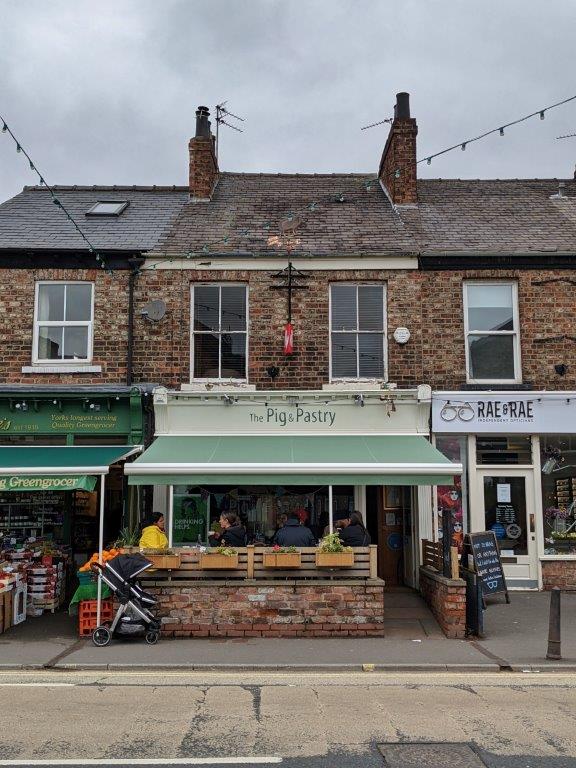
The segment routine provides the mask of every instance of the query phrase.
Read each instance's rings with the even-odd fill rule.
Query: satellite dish
[[[142,315],[147,317],[150,321],[160,321],[165,316],[166,310],[166,305],[164,301],[160,299],[156,300],[152,300],[145,305],[141,311]]]

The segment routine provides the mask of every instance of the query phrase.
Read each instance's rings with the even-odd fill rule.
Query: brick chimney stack
[[[196,135],[189,142],[189,186],[191,199],[200,200],[210,200],[219,174],[214,142],[214,138],[211,133],[208,107],[199,106],[196,112]]]
[[[379,177],[387,190],[393,203],[397,205],[417,204],[416,146],[417,126],[415,119],[410,117],[409,93],[397,93],[393,120],[380,164]]]

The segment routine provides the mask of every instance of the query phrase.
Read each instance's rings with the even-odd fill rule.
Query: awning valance
[[[0,490],[5,491],[90,490],[94,488],[95,482],[91,475],[100,475],[108,473],[110,465],[127,458],[141,450],[141,446],[117,445],[119,446],[28,446],[0,447]]]
[[[423,437],[415,435],[355,436],[233,436],[161,436],[134,462],[124,467],[131,485],[165,484],[170,485],[201,484],[224,485],[244,484],[259,485],[410,485],[453,484],[454,476],[461,473],[462,465],[452,463]]]

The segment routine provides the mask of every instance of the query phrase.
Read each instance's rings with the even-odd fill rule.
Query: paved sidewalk
[[[410,592],[387,593],[386,637],[349,639],[281,639],[164,639],[156,646],[149,646],[141,639],[115,641],[107,648],[95,648],[89,638],[78,639],[75,622],[64,614],[30,620],[0,636],[0,668],[105,669],[150,668],[224,671],[233,670],[315,670],[346,671],[362,669],[363,665],[374,665],[375,669],[394,671],[496,671],[500,669],[576,671],[576,594],[564,594],[562,598],[563,620],[563,661],[546,662],[547,627],[550,595],[546,593],[512,593],[510,606],[495,598],[485,612],[486,637],[481,640],[449,640],[445,638],[420,597]]]

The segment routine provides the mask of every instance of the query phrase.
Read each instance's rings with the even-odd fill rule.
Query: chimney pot
[[[395,118],[401,120],[410,119],[410,114],[409,93],[405,92],[401,92],[396,95],[396,99]]]
[[[196,111],[196,137],[202,137],[209,138],[211,134],[210,130],[211,126],[209,119],[210,114],[209,109],[205,106],[199,106]]]

